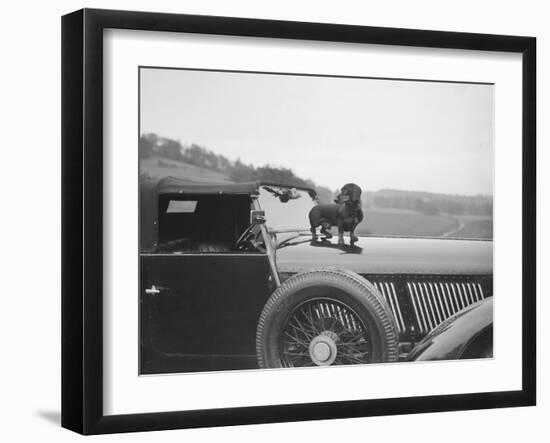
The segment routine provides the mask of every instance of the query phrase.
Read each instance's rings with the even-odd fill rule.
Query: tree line
[[[213,152],[206,148],[197,144],[183,145],[178,141],[169,138],[161,137],[154,133],[142,134],[139,141],[139,156],[141,160],[152,157],[159,157],[181,162],[216,171],[226,174],[231,181],[236,182],[261,181],[272,182],[289,186],[303,187],[315,189],[321,202],[326,203],[332,201],[334,191],[326,187],[318,185],[311,180],[300,178],[289,168],[267,164],[257,167],[251,164],[246,164],[239,159],[231,160],[224,156]]]

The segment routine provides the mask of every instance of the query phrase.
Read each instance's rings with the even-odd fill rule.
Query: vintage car
[[[319,202],[314,190],[287,187],[271,183],[195,183],[168,177],[161,179],[145,179],[140,182],[140,374],[242,369],[338,365],[405,361],[411,350],[435,328],[461,311],[492,296],[492,241],[477,240],[361,236],[351,247],[348,237],[344,246],[338,245],[336,237],[312,240],[308,218],[309,210]]]

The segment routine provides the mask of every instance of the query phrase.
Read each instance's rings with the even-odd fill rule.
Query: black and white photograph
[[[167,66],[139,66],[139,126],[139,342],[139,371],[141,375],[198,372],[296,368],[493,358],[493,275],[494,83],[414,79],[354,77],[307,74],[190,69]]]
[[[491,25],[437,28],[436,24],[408,28],[382,21],[352,23],[328,16],[320,20],[264,19],[243,13],[222,15],[83,9],[62,17],[62,295],[61,312],[62,426],[84,435],[195,428],[350,419],[417,414],[410,418],[392,418],[368,435],[381,440],[400,423],[408,436],[414,426],[463,440],[471,437],[447,429],[494,429],[477,410],[537,405],[537,269],[536,55],[537,39],[524,29],[520,34],[492,33]],[[457,412],[455,423],[436,428],[415,418],[432,412]],[[332,438],[349,435],[348,420]]]
[[[550,413],[549,353],[550,268],[550,157],[542,142],[550,120],[550,29],[544,2],[464,1],[454,4],[432,0],[377,2],[210,0],[160,1],[134,0],[6,2],[3,9],[2,52],[3,227],[2,414],[0,441],[72,443],[93,435],[93,441],[267,443],[356,440],[437,443],[545,441]]]

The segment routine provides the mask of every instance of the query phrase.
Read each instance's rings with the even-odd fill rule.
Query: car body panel
[[[141,373],[171,372],[170,367],[184,372],[189,366],[186,360],[189,356],[254,356],[256,325],[262,309],[271,293],[268,286],[269,266],[266,254],[141,254],[140,326],[141,346]],[[236,369],[229,358],[225,369]],[[207,361],[203,358],[197,361]]]
[[[354,246],[349,246],[349,238],[345,238],[346,246],[339,246],[335,237],[329,240],[311,242],[311,236],[302,235],[282,243],[276,252],[277,265],[280,272],[301,272],[316,267],[332,267],[336,266],[362,274],[443,274],[480,275],[492,273],[492,241],[487,241],[423,238],[375,237],[360,237]]]
[[[464,352],[469,343],[471,343],[481,334],[490,330],[491,334],[487,334],[492,337],[493,313],[493,296],[482,301],[472,305],[459,313],[443,322],[431,332],[420,342],[415,347],[408,356],[407,360],[414,361],[443,360],[454,360],[462,358]]]

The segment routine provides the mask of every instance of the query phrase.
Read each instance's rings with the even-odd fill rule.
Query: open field
[[[370,207],[365,209],[365,219],[358,227],[356,232],[360,234],[380,235],[415,236],[444,237],[481,238],[492,238],[492,217],[486,216],[465,216],[427,215],[411,210],[388,208]]]
[[[462,222],[463,226],[453,237],[476,238],[493,238],[493,218],[490,216],[458,216],[457,218]]]

